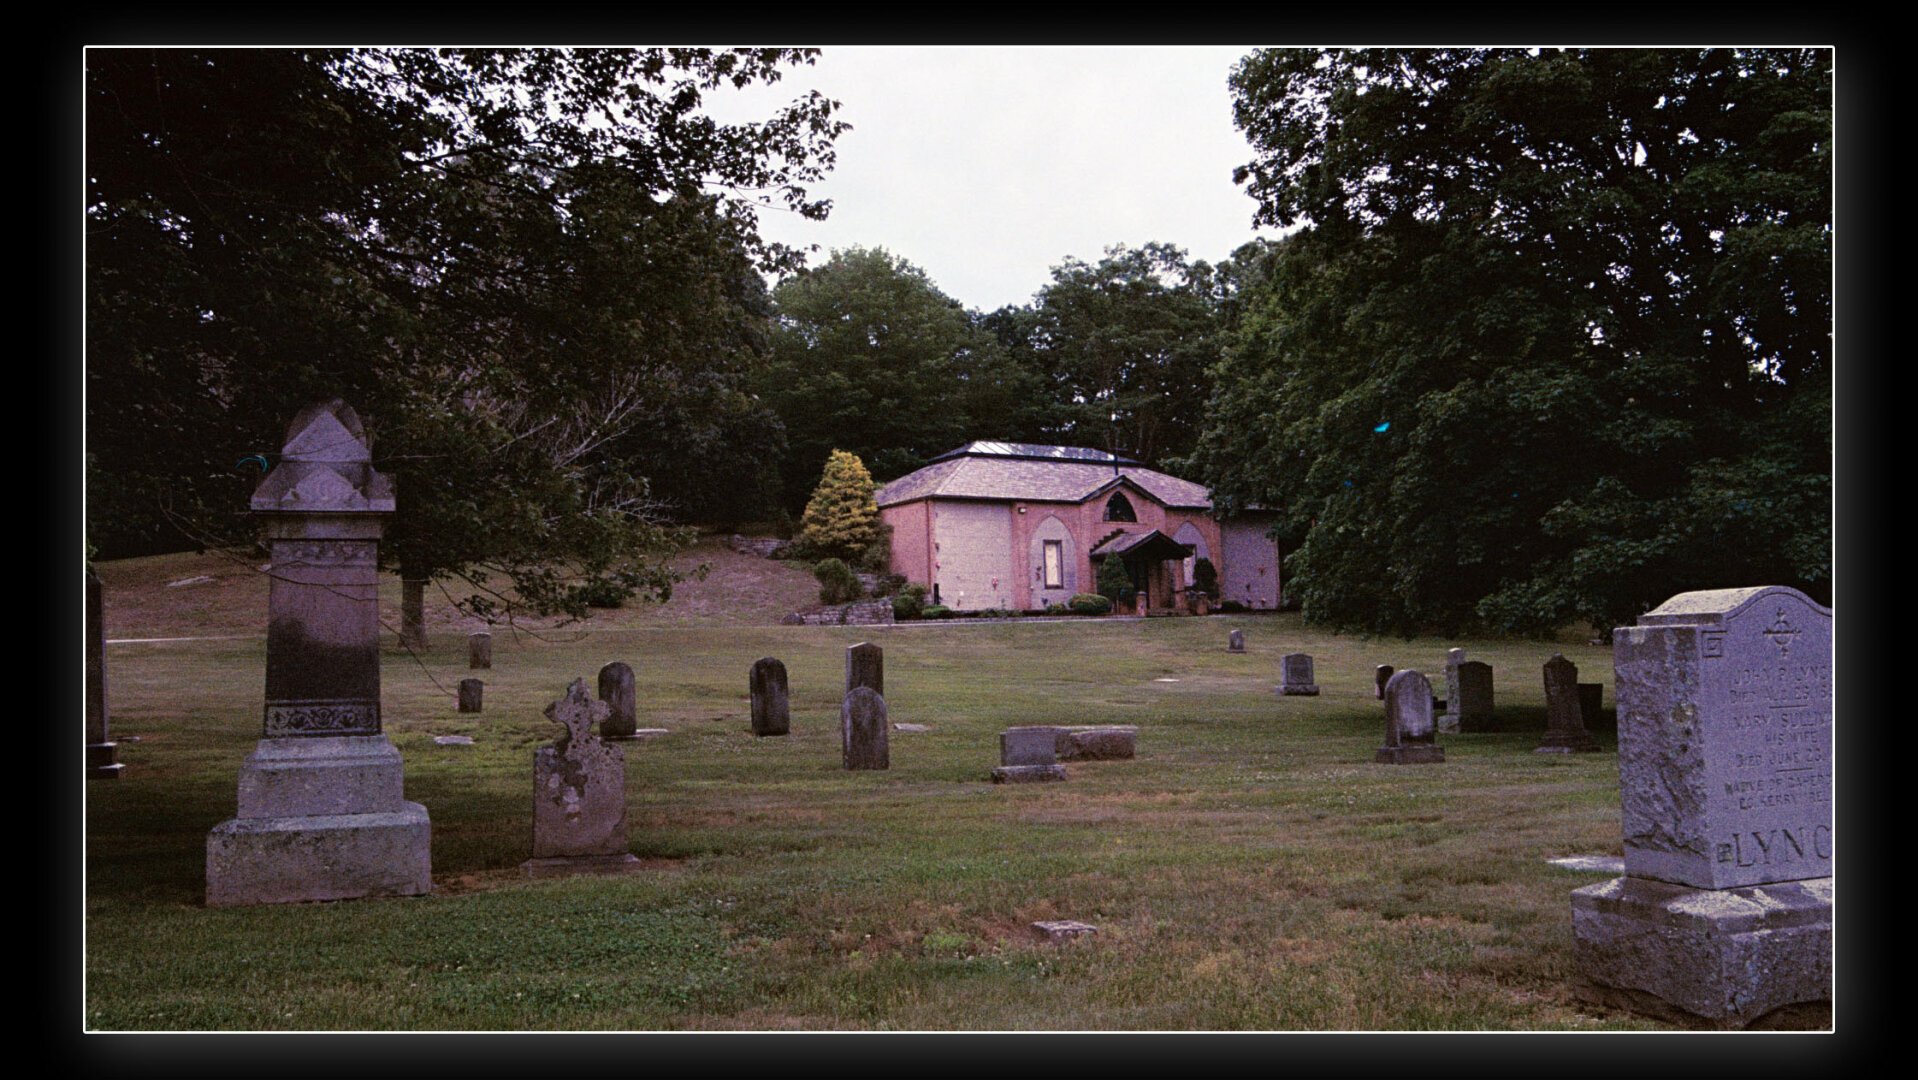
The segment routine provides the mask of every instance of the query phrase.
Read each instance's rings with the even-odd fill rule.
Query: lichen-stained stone
[[[336,399],[303,409],[289,427],[280,462],[258,484],[251,500],[271,553],[262,738],[239,772],[237,817],[212,828],[207,839],[206,903],[220,906],[421,894],[431,890],[430,821],[424,806],[403,799],[400,755],[381,732],[377,590],[378,541],[395,506],[391,481],[374,469],[363,426],[352,409]]]
[[[534,860],[576,857],[629,856],[626,823],[625,767],[622,747],[601,739],[595,730],[610,710],[606,703],[590,698],[585,679],[575,679],[564,697],[549,706],[544,715],[563,726],[565,731],[553,745],[535,751],[534,783],[533,854]]]
[[[853,688],[846,694],[841,711],[842,756],[844,768],[850,770],[889,770],[888,720],[885,699],[869,686],[860,685]]]
[[[1090,726],[1066,726],[1057,728],[1056,752],[1059,760],[1116,760],[1135,758],[1138,727],[1134,725],[1094,725]]]
[[[1430,682],[1421,672],[1409,669],[1396,672],[1387,683],[1385,694],[1386,742],[1375,754],[1375,762],[1398,764],[1443,762],[1443,749],[1436,745]]]
[[[1793,589],[1775,586],[1683,593],[1613,633],[1625,876],[1573,892],[1574,957],[1586,989],[1600,1001],[1662,1016],[1673,1011],[1723,1027],[1743,1026],[1777,1008],[1816,1009],[1832,999],[1833,884],[1831,611]],[[1560,723],[1571,723],[1576,710],[1576,672],[1558,664]]]
[[[867,687],[883,697],[885,693],[883,673],[883,650],[880,646],[867,642],[861,642],[848,647],[846,651],[846,678],[845,689],[848,694],[857,687]]]
[[[1572,892],[1574,959],[1580,973],[1592,986],[1640,992],[1722,1027],[1742,1027],[1770,1011],[1788,1005],[1832,1000],[1834,880],[1826,878],[1709,891],[1626,875]],[[1645,1012],[1644,1002],[1596,995],[1599,1000]]]
[[[1458,671],[1461,664],[1466,663],[1466,652],[1461,648],[1448,649],[1445,673],[1447,692],[1444,711],[1436,718],[1436,730],[1446,733],[1457,733],[1461,730],[1459,710],[1461,699]]]
[[[1493,670],[1489,664],[1479,661],[1467,661],[1457,666],[1457,698],[1452,710],[1457,713],[1460,731],[1483,731],[1488,727],[1494,713],[1494,693]]]
[[[1281,695],[1316,696],[1321,692],[1314,680],[1314,663],[1312,655],[1301,653],[1292,653],[1281,657],[1281,683],[1277,690]]]
[[[1005,765],[994,768],[990,774],[994,783],[1025,783],[1062,781],[1068,778],[1064,766],[1057,764],[1048,765]]]
[[[1006,766],[1051,765],[1057,762],[1057,745],[1062,729],[1050,726],[1021,726],[1007,729],[1000,733],[1001,764]]]
[[[1585,728],[1581,686],[1577,681],[1577,666],[1558,653],[1544,664],[1542,673],[1547,706],[1547,728],[1536,753],[1594,752],[1601,749]]]
[[[749,689],[751,705],[751,730],[755,736],[782,736],[790,733],[790,707],[787,671],[782,661],[772,657],[766,657],[754,662],[749,673]]]
[[[598,696],[610,709],[600,729],[600,737],[608,739],[631,739],[637,730],[636,707],[636,681],[632,666],[620,661],[614,661],[603,665],[598,674]]]
[[[1832,876],[1831,748],[1833,739],[1831,613],[1794,589],[1771,587],[1684,593],[1613,634],[1626,873],[1704,888],[1724,888]]]

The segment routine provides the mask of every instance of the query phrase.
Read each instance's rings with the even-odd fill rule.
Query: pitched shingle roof
[[[968,447],[881,487],[874,495],[881,508],[928,497],[1059,502],[1081,502],[1115,480],[1114,464],[1069,459],[1043,460],[968,452]],[[1209,493],[1203,486],[1136,465],[1119,464],[1116,472],[1166,506],[1187,509],[1210,509]]]

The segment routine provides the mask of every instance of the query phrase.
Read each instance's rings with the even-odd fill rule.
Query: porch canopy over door
[[[1192,547],[1177,542],[1154,528],[1143,533],[1124,533],[1111,537],[1095,547],[1087,554],[1095,564],[1108,557],[1118,557],[1123,560],[1135,584],[1146,595],[1148,606],[1165,606],[1170,600],[1170,596],[1152,596],[1149,587],[1151,565],[1168,561],[1182,561],[1192,554]]]

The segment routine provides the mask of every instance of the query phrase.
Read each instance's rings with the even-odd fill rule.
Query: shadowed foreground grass
[[[1539,665],[1558,649],[1611,689],[1609,653],[1598,647],[1493,641],[1361,640],[1305,631],[1293,616],[1141,621],[849,628],[638,628],[559,640],[498,636],[481,716],[456,714],[451,689],[467,673],[463,638],[441,633],[424,662],[390,651],[384,670],[386,730],[405,758],[407,795],[432,814],[435,893],[428,897],[212,910],[201,907],[206,831],[234,813],[236,772],[257,736],[264,651],[257,639],[110,646],[114,728],[127,776],[88,787],[86,1021],[91,1029],[853,1029],[1082,1030],[1579,1029],[1659,1026],[1573,1003],[1569,891],[1600,878],[1547,865],[1553,855],[1620,852],[1615,755],[1534,755],[1544,716]],[[570,681],[618,658],[638,671],[641,723],[673,734],[627,746],[629,830],[644,871],[628,877],[526,881],[517,867],[529,854],[532,749],[559,734],[540,712]],[[1378,662],[1441,673],[1445,647],[1457,644],[1496,668],[1500,731],[1444,738],[1445,764],[1373,765],[1384,727],[1371,676]],[[1137,760],[1070,764],[1067,783],[1000,787],[987,783],[1000,729],[1017,723],[1137,723]],[[931,724],[930,733],[893,732],[890,772],[843,772],[836,728],[844,646],[867,637],[884,645],[891,720]],[[760,655],[780,656],[792,675],[793,735],[757,740],[748,732],[747,669]],[[1274,695],[1280,654],[1313,652],[1320,698]],[[1046,917],[1092,922],[1096,937],[1046,945],[1028,927]],[[1223,651],[1231,628],[1246,629],[1247,654]],[[471,734],[475,746],[438,747],[439,734]]]

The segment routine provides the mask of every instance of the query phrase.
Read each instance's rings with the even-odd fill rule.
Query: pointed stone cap
[[[299,413],[289,425],[282,453],[283,460],[339,463],[370,463],[370,446],[357,413],[341,399],[312,404]]]
[[[372,468],[369,442],[356,412],[338,398],[302,409],[289,426],[280,463],[258,484],[249,504],[255,512],[329,512],[390,513],[396,508],[390,480]]]

